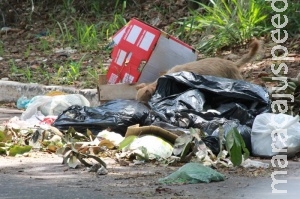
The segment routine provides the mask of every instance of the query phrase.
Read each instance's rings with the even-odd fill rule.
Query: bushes
[[[233,0],[229,1],[225,0],[210,0],[210,4],[206,5],[199,3],[200,7],[204,13],[202,14],[197,11],[192,11],[192,16],[185,20],[189,21],[191,23],[187,23],[187,27],[195,32],[199,32],[201,34],[201,38],[198,47],[202,52],[208,53],[212,53],[221,48],[233,44],[240,43],[253,37],[262,35],[269,31],[271,26],[264,23],[268,16],[268,15],[265,11],[268,2],[260,0]]]

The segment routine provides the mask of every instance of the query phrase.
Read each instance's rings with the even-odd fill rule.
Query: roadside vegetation
[[[271,17],[275,14],[272,10],[270,2],[262,0],[236,0],[182,1],[178,0],[152,1],[115,0],[111,1],[87,0],[80,1],[70,0],[57,0],[53,1],[45,0],[40,1],[30,0],[5,0],[0,2],[0,22],[1,28],[0,55],[6,68],[1,71],[1,78],[7,77],[11,80],[47,84],[70,85],[87,88],[95,88],[98,79],[98,75],[106,72],[110,57],[111,50],[108,46],[111,36],[129,21],[132,17],[136,17],[177,37],[189,44],[207,56],[212,56],[224,49],[243,46],[253,37],[263,37],[270,40],[270,31],[274,29],[271,23]],[[297,37],[300,27],[298,18],[300,3],[295,0],[290,0],[288,9],[283,13],[287,15],[289,22],[286,29],[290,38]],[[7,31],[6,28],[19,29],[17,33]],[[191,2],[195,3],[193,7],[189,6]],[[17,42],[14,40],[22,40]]]

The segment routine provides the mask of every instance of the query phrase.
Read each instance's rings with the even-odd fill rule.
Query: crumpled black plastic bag
[[[211,76],[198,75],[188,72],[179,72],[163,76],[158,81],[158,85],[154,94],[149,103],[150,106],[155,113],[156,121],[163,121],[182,128],[200,128],[209,135],[203,140],[214,153],[218,153],[219,149],[219,141],[218,134],[219,126],[224,127],[224,137],[235,126],[242,136],[248,149],[251,153],[251,128],[256,115],[266,112],[270,112],[270,107],[271,103],[267,90],[260,86],[244,81]]]
[[[52,125],[60,130],[66,130],[72,127],[79,132],[86,133],[87,129],[91,130],[93,134],[98,134],[102,130],[109,128],[114,132],[119,133],[123,136],[125,135],[128,126],[134,125],[136,124],[145,125],[148,120],[149,112],[149,108],[143,104],[135,100],[123,100],[119,99],[117,100],[113,100],[96,107],[77,106],[75,105],[70,107],[64,111],[58,117]]]
[[[234,126],[241,135],[242,136],[246,146],[249,151],[251,152],[252,149],[251,144],[251,129],[249,126],[245,125],[241,125],[238,120],[229,120],[222,118],[215,118],[214,120],[202,122],[201,126],[198,128],[200,128],[211,137],[219,137],[219,130],[220,125],[223,129],[224,131],[224,139],[229,132]],[[214,151],[217,151],[218,148],[216,148],[219,144],[218,139],[216,143],[214,143],[213,147],[215,147]]]
[[[200,121],[204,119],[209,121],[215,118],[237,119],[242,124],[251,127],[256,115],[266,112],[270,112],[270,108],[271,102],[267,90],[260,86],[244,81],[211,76],[197,75],[190,72],[179,72],[163,76],[159,78],[157,87],[155,92],[149,103],[152,110],[156,113],[157,119],[177,126],[189,128],[195,126]]]

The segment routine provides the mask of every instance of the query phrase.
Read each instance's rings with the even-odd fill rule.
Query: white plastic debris
[[[242,162],[241,166],[243,166],[245,168],[265,168],[265,169],[269,168],[269,164],[268,163],[264,163],[259,161],[248,159],[246,159],[246,160]]]
[[[136,138],[131,144],[126,147],[124,147],[122,151],[131,153],[136,154],[143,159],[151,159],[149,160],[155,159],[159,159],[161,158],[166,159],[170,157],[172,155],[173,149],[172,145],[166,141],[158,137],[151,135],[144,135],[144,136]]]
[[[263,113],[257,116],[254,121],[251,134],[252,153],[257,156],[262,156],[269,157],[280,154],[291,156],[293,156],[300,151],[300,129],[299,116],[294,117],[290,115],[284,114]]]
[[[0,32],[5,32],[11,30],[13,28],[7,27],[2,27],[0,30]]]
[[[63,48],[55,49],[54,52],[57,53],[69,53],[67,54],[71,53],[70,54],[77,52],[77,50],[75,49],[70,48],[72,47],[65,47],[67,48]]]
[[[117,133],[110,131],[106,130],[102,130],[104,131],[99,132],[95,140],[95,141],[97,140],[106,139],[112,142],[115,146],[119,146],[119,145],[124,139],[125,138],[121,135]]]
[[[102,166],[97,170],[97,174],[100,175],[104,175],[108,174],[108,170],[103,166]]]
[[[41,113],[45,116],[53,115],[56,116],[63,112],[66,109],[73,105],[86,106],[90,106],[90,103],[83,95],[79,94],[68,94],[68,95],[46,96],[36,96],[32,98],[27,107],[26,111],[22,113],[21,118],[21,120],[26,120],[32,117],[37,111],[41,111]]]

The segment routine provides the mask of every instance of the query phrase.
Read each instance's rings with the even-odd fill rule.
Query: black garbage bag
[[[215,118],[225,118],[229,120],[234,119],[239,120],[240,124],[252,127],[252,124],[256,115],[266,112],[270,112],[271,102],[267,90],[260,86],[244,81],[211,76],[197,75],[190,72],[179,72],[163,76],[159,78],[156,90],[153,96],[149,102],[151,108],[156,114],[156,120],[158,120],[170,123],[174,125],[187,128],[197,126],[198,121],[211,120]]]
[[[241,125],[238,120],[229,120],[222,118],[223,119],[217,118],[214,119],[210,121],[206,121],[201,123],[201,126],[197,127],[201,129],[211,137],[216,137],[214,141],[218,143],[210,144],[215,148],[214,151],[216,151],[219,147],[219,138],[219,132],[220,128],[218,127],[222,127],[224,131],[224,138],[227,136],[228,132],[234,128],[235,127],[242,137],[248,150],[251,152],[252,149],[251,144],[251,129],[249,126],[245,125]],[[212,147],[211,150],[213,151]]]
[[[209,135],[203,139],[205,143],[215,154],[219,152],[219,135],[218,137],[219,126],[222,126],[224,130],[224,137],[235,126],[243,138],[247,148],[251,151],[251,128],[256,115],[271,111],[270,107],[271,103],[267,90],[260,86],[244,81],[211,76],[198,75],[188,72],[179,72],[163,76],[158,81],[158,85],[154,94],[149,103],[155,116],[155,121],[163,121],[182,128],[200,128]]]
[[[219,137],[213,136],[207,136],[203,138],[202,139],[202,140],[205,144],[212,152],[214,154],[217,156],[219,154],[220,150]]]
[[[66,130],[72,127],[77,131],[85,134],[87,129],[91,130],[93,134],[98,134],[102,130],[109,128],[114,132],[119,133],[123,136],[125,135],[128,126],[135,125],[135,124],[146,125],[148,120],[149,112],[149,108],[143,104],[135,100],[113,100],[97,107],[93,107],[79,106],[75,105],[70,107],[61,113],[52,125],[60,130]]]

